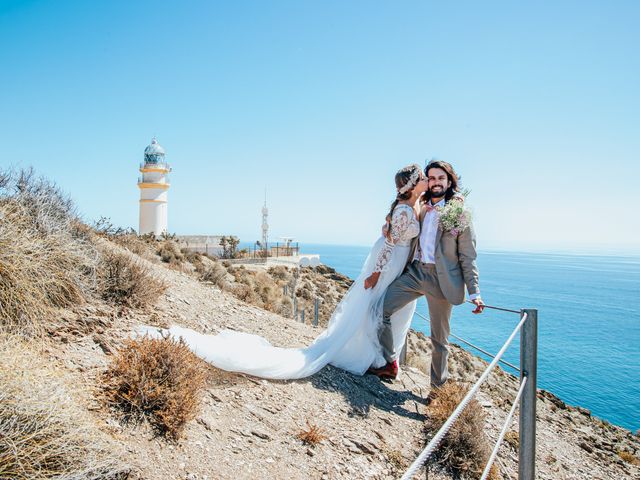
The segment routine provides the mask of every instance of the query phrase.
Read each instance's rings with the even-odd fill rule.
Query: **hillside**
[[[123,426],[101,409],[96,411],[96,421],[102,423],[126,449],[126,463],[134,467],[134,478],[154,479],[171,478],[394,478],[415,458],[424,445],[424,400],[429,391],[428,378],[419,368],[409,367],[400,381],[388,385],[371,376],[358,377],[330,367],[308,379],[296,381],[268,381],[215,370],[196,421],[188,425],[183,438],[176,444],[157,438],[147,426]],[[202,284],[188,274],[167,268],[159,263],[148,266],[170,286],[157,305],[149,312],[129,312],[103,334],[56,336],[48,352],[49,358],[55,359],[72,382],[90,387],[99,383],[98,377],[109,361],[109,353],[140,324],[180,325],[211,333],[226,328],[261,334],[277,345],[294,346],[310,342],[321,330],[246,304],[212,286]],[[640,451],[640,441],[628,432],[590,417],[585,410],[571,408],[550,394],[541,391],[538,414],[538,478],[637,478],[640,469],[622,460],[617,454],[618,450]],[[487,433],[495,439],[515,392],[518,381],[500,370],[481,392],[480,401],[487,414]],[[451,369],[457,379],[470,382],[481,373],[486,363],[454,345]],[[411,333],[409,365],[428,366],[429,342],[422,334]],[[306,446],[294,436],[306,427],[307,421],[317,424],[328,438],[315,447]],[[73,313],[81,324],[109,316],[110,312],[90,306]],[[515,476],[517,453],[508,446],[501,448],[500,461],[508,475]]]

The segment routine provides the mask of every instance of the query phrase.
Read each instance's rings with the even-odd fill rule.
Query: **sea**
[[[482,296],[486,304],[517,310],[524,308],[538,308],[538,387],[550,391],[569,404],[587,408],[596,416],[635,432],[640,428],[640,256],[611,256],[493,251],[480,251],[477,258]],[[472,314],[473,305],[464,304],[454,307],[451,324],[452,333],[492,353],[497,353],[520,320],[517,314],[486,309],[480,316]],[[300,244],[301,253],[319,253],[321,262],[352,278],[357,278],[370,247]],[[516,366],[519,362],[519,339],[515,338],[503,358]],[[429,335],[429,323],[415,315],[412,328]],[[425,300],[420,298],[416,311],[429,318]],[[487,357],[452,338],[450,340],[477,355]]]

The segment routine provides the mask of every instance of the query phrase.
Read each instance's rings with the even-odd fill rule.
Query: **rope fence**
[[[527,377],[524,377],[520,387],[515,398],[512,406],[505,422],[496,442],[480,480],[486,480],[490,472],[491,468],[506,433],[509,427],[521,396],[527,381]]]
[[[487,355],[493,359],[453,412],[402,476],[400,480],[409,480],[414,477],[437,447],[478,391],[496,365],[500,362],[520,372],[520,385],[512,406],[504,424],[480,480],[486,479],[518,406],[520,407],[519,450],[519,480],[534,480],[535,472],[535,415],[536,393],[537,339],[537,309],[524,309],[520,311],[486,305],[485,308],[519,314],[521,319],[511,334],[495,356],[457,336],[451,335],[455,338]],[[520,332],[520,368],[501,359],[515,337]],[[417,312],[415,313],[425,320],[429,320]]]

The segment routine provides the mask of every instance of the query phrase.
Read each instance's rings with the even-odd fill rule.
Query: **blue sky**
[[[236,2],[64,1],[0,1],[0,165],[30,166],[59,183],[74,199],[87,220],[107,216],[120,225],[137,227],[139,193],[136,184],[143,149],[155,134],[173,167],[169,197],[169,229],[180,234],[235,234],[247,242],[259,239],[263,193],[267,188],[272,239],[291,235],[303,242],[368,245],[374,241],[394,194],[393,175],[401,166],[434,157],[452,162],[470,190],[480,248],[640,252],[639,178],[640,170],[640,55],[640,2],[525,2],[240,1]]]

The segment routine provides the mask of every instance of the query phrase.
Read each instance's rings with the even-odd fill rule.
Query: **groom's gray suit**
[[[450,332],[449,322],[453,305],[463,304],[465,297],[465,285],[471,299],[479,295],[478,269],[476,263],[476,243],[473,225],[471,224],[456,236],[446,232],[438,225],[435,241],[435,245],[420,245],[426,240],[420,235],[413,239],[407,265],[403,274],[391,283],[385,295],[383,311],[383,323],[379,336],[385,358],[389,363],[397,358],[399,353],[395,351],[391,323],[391,317],[393,313],[420,296],[425,295],[429,309],[432,347],[431,380],[432,386],[440,386],[445,383],[448,377],[447,361],[448,357],[448,339]],[[419,218],[422,231],[429,207],[422,206]],[[426,250],[433,251],[433,263],[423,263],[424,258],[422,252]]]

